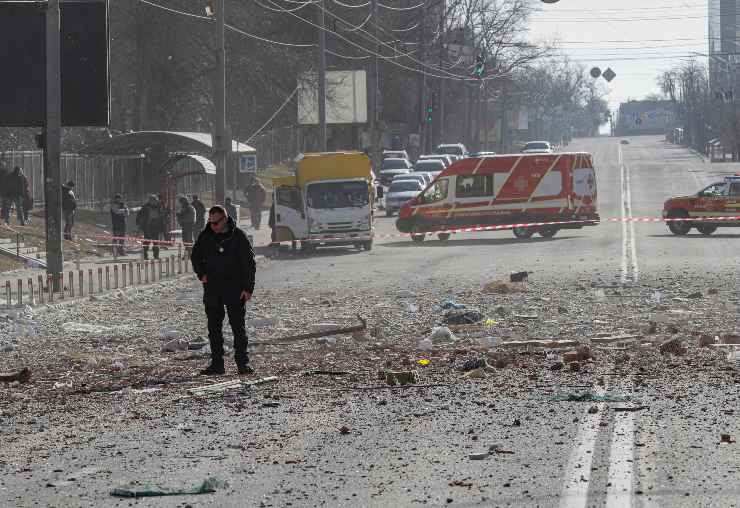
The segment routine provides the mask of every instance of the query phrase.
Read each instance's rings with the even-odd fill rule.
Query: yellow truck
[[[292,176],[273,179],[273,195],[276,241],[300,241],[302,250],[310,251],[319,246],[353,245],[369,251],[372,247],[374,235],[373,214],[374,193],[372,168],[368,156],[358,152],[302,153],[294,162]]]

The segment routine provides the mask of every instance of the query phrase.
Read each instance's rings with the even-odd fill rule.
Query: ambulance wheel
[[[440,241],[448,241],[451,235],[450,233],[438,233],[438,235],[437,236]]]
[[[417,225],[413,225],[411,231],[411,238],[413,242],[419,243],[423,242],[425,238],[425,233],[421,231],[421,228]]]
[[[704,224],[700,224],[696,226],[696,228],[700,233],[706,236],[708,236],[712,234],[717,230],[718,226],[714,225]]]
[[[558,231],[558,228],[554,227],[544,227],[539,230],[539,234],[544,238],[551,238],[555,236]]]
[[[522,239],[526,239],[530,238],[534,233],[534,229],[525,227],[513,227],[512,231],[515,237]]]
[[[681,236],[688,234],[692,227],[691,222],[687,221],[671,221],[667,223],[669,229],[674,235]],[[679,218],[688,217],[688,213],[684,210],[679,210],[669,213],[668,218],[674,219]]]
[[[373,241],[371,240],[361,243],[365,251],[369,251],[372,250],[373,245]]]

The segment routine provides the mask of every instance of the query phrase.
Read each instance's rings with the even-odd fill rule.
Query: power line
[[[369,1],[363,4],[354,5],[350,4],[346,4],[338,0],[331,0],[336,4],[346,8],[363,8],[368,6],[372,3]]]
[[[147,0],[137,0],[142,3],[164,10],[173,13],[189,17],[210,21],[213,19],[208,16],[199,15],[167,7]]]
[[[417,9],[424,6],[426,2],[421,2],[421,3],[413,6],[407,7],[395,7],[383,4],[383,3],[378,2],[378,7],[381,7],[388,10],[397,11],[408,11]]]
[[[303,44],[287,43],[273,40],[269,39],[249,33],[245,31],[225,23],[225,27],[235,32],[248,37],[265,42],[277,45],[290,47],[305,48],[312,48],[318,46],[315,44]]]
[[[292,9],[288,9],[291,11],[296,11],[301,9],[309,5],[313,5],[317,2],[313,1],[307,1],[300,4],[296,7]],[[265,9],[268,10],[275,12],[282,12],[281,10],[266,6],[257,0],[253,0],[256,4]]]
[[[295,95],[298,91],[300,87],[296,87],[283,103],[265,123],[244,142],[248,143],[270,124],[275,117],[279,114]]]

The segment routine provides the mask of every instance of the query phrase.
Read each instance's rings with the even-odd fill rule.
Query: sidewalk
[[[65,299],[89,296],[91,289],[93,294],[99,294],[105,291],[120,289],[133,285],[139,286],[186,275],[192,276],[192,269],[189,259],[178,259],[184,252],[176,247],[163,247],[160,251],[161,265],[150,258],[145,268],[141,247],[137,252],[129,248],[125,256],[114,256],[110,253],[103,256],[88,256],[78,259],[65,259],[63,271],[64,285],[66,289]],[[0,273],[0,308],[8,306],[7,283],[10,282],[10,292],[11,306],[17,305],[19,301],[27,305],[31,300],[31,286],[35,301],[48,303],[47,270],[37,267],[29,266],[23,269]],[[263,220],[259,231],[252,228],[248,217],[242,217],[239,222],[239,227],[251,238],[258,262],[264,259],[270,240],[270,230],[267,224],[269,212],[263,212]],[[42,301],[39,295],[39,286],[46,292]],[[21,299],[18,298],[18,284],[20,280],[22,290]],[[55,293],[53,302],[57,302],[62,295]],[[83,282],[82,295],[80,291],[80,275]],[[73,278],[72,285],[69,284],[70,272]],[[42,286],[38,285],[41,276]]]

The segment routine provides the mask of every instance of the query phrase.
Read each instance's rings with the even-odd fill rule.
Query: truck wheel
[[[421,229],[418,224],[416,224],[412,226],[411,231],[411,238],[414,242],[419,243],[423,242],[425,238],[425,233],[421,231]]]
[[[512,231],[515,237],[522,239],[527,239],[531,237],[534,233],[534,229],[526,227],[513,227]]]
[[[451,235],[450,233],[438,233],[438,235],[437,236],[440,241],[448,241]]]
[[[369,251],[372,250],[373,245],[373,241],[371,240],[361,243],[365,251]]]
[[[708,236],[712,234],[717,230],[718,226],[714,225],[706,224],[700,224],[696,226],[696,228],[700,233],[706,236]]]
[[[679,236],[683,236],[687,234],[691,230],[692,226],[691,222],[687,221],[674,221],[668,221],[668,227],[671,232],[675,235]],[[669,213],[668,218],[674,219],[679,218],[689,217],[688,213],[684,210],[677,210]]]
[[[551,238],[555,236],[558,231],[558,228],[554,227],[544,227],[539,230],[539,234],[544,238]]]
[[[316,250],[314,249],[317,247],[313,244],[308,242],[301,242],[301,251],[307,254],[311,253]]]

